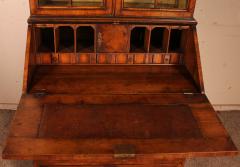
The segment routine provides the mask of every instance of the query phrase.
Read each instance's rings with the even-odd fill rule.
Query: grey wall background
[[[197,4],[195,16],[199,23],[198,28],[201,56],[206,92],[210,100],[213,104],[228,105],[240,105],[240,9],[240,0],[197,0]],[[29,15],[29,11],[28,0],[16,0],[12,1],[6,0],[0,0],[0,108],[9,105],[15,106],[19,101],[21,95],[23,72],[27,24],[27,19]]]

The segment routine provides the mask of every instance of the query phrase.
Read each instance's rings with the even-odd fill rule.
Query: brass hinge
[[[134,145],[124,144],[119,144],[121,145],[116,145],[114,148],[114,158],[124,159],[127,158],[134,158],[136,155],[136,150]]]

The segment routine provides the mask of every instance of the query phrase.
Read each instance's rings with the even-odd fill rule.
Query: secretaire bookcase
[[[196,0],[30,0],[30,7],[31,15],[28,21],[27,39],[22,97],[11,126],[10,133],[3,154],[4,159],[33,160],[35,167],[183,167],[186,159],[191,157],[206,156],[233,156],[237,154],[237,150],[228,134],[219,120],[212,106],[205,95],[196,27],[197,23],[193,17]]]

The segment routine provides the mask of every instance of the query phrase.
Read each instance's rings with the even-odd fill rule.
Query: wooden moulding
[[[119,17],[121,18],[116,17],[110,18],[109,17],[98,19],[100,18],[92,17],[76,17],[66,16],[62,17],[56,16],[39,16],[33,15],[29,17],[28,22],[30,24],[50,24],[48,23],[55,24],[63,23],[68,24],[89,24],[96,23],[115,24],[113,23],[124,24],[129,23],[133,24],[137,24],[141,22],[145,24],[150,24],[167,25],[165,24],[172,25],[179,25],[183,26],[190,25],[197,25],[197,21],[193,18],[160,18],[162,19],[156,18],[129,18]]]

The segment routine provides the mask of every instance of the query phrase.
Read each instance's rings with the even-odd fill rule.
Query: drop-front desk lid
[[[53,94],[45,95],[31,93],[23,95],[11,127],[10,135],[7,141],[6,147],[3,153],[3,157],[9,159],[60,160],[81,159],[98,161],[102,158],[110,160],[118,158],[159,158],[174,155],[175,158],[183,158],[195,156],[237,155],[237,150],[224,128],[221,124],[214,110],[204,94],[167,94],[109,95],[95,95]]]

